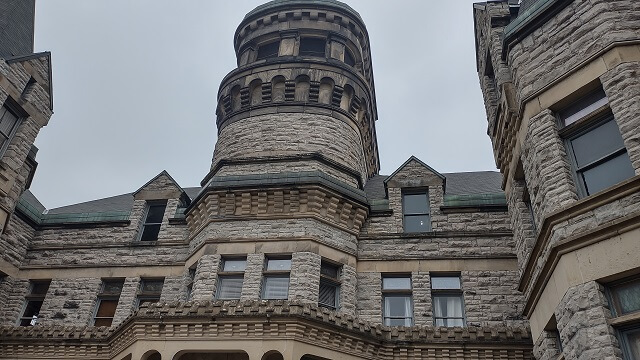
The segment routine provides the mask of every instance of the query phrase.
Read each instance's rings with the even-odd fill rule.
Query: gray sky
[[[206,0],[37,0],[35,51],[52,51],[54,115],[37,139],[39,165],[31,190],[47,208],[51,208],[134,191],[165,168],[184,187],[197,186],[209,170],[216,137],[215,118],[216,95],[221,79],[236,66],[232,35],[245,14],[265,0],[220,1]],[[413,154],[440,172],[495,170],[490,141],[486,133],[486,118],[475,68],[472,4],[475,0],[417,1],[346,0],[363,17],[370,35],[379,115],[376,125],[383,174],[390,174]]]

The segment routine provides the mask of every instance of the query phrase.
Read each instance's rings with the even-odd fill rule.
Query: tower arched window
[[[315,38],[309,37],[311,38],[301,38],[300,44],[299,55],[302,56],[326,57],[326,39],[322,38]]]
[[[280,41],[273,41],[275,42],[270,42],[259,46],[256,60],[262,60],[264,59],[277,57],[279,54]]]

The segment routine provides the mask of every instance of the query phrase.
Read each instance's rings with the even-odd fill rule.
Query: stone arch
[[[327,104],[327,105],[331,104],[333,94],[334,84],[335,84],[333,80],[329,78],[323,78],[320,82],[318,102],[323,104]]]
[[[161,355],[158,351],[154,350],[148,350],[141,358],[141,360],[162,360],[162,356]]]
[[[340,107],[344,110],[348,112],[350,110],[351,102],[353,98],[354,94],[354,89],[351,85],[347,84],[344,87],[344,88],[340,105]]]
[[[175,360],[250,360],[249,355],[244,351],[228,351],[224,350],[216,351],[199,350],[195,351],[184,350],[177,353],[173,358]]]
[[[279,352],[274,350],[270,351],[269,351],[262,356],[261,360],[284,360],[284,359],[283,355]]]
[[[241,106],[241,100],[240,91],[241,89],[239,85],[235,85],[231,90],[230,94],[231,98],[232,107],[232,111],[235,111],[240,110]]]
[[[250,105],[253,106],[258,105],[262,103],[262,81],[259,79],[255,79],[249,84],[250,98]]]
[[[295,101],[304,102],[308,102],[309,97],[310,83],[310,78],[306,75],[301,75],[296,78],[295,83],[295,95],[294,97]]]
[[[272,79],[272,102],[284,102],[285,98],[285,83],[286,79],[282,76],[277,76]]]

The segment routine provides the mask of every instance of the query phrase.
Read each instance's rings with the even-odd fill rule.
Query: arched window
[[[340,106],[343,110],[348,111],[350,110],[351,101],[353,97],[354,93],[354,91],[353,87],[348,84],[344,86],[344,90],[343,92]]]
[[[324,104],[331,104],[331,102],[333,94],[334,83],[332,79],[328,78],[323,78],[320,83],[319,94],[318,102]]]
[[[301,75],[296,78],[295,93],[295,101],[303,102],[307,102],[309,98],[310,80],[308,76],[304,75]]]
[[[285,99],[285,78],[282,76],[277,76],[272,79],[272,101],[275,102],[283,102]]]
[[[258,105],[262,103],[262,82],[260,79],[256,79],[251,82],[249,86],[250,92],[250,105],[253,106]]]
[[[237,85],[233,87],[231,91],[232,111],[236,111],[240,109],[241,107],[240,87],[241,86]]]

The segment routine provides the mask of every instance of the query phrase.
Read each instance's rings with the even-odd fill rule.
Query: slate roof
[[[0,57],[6,58],[33,53],[34,29],[35,0],[0,0]]]

